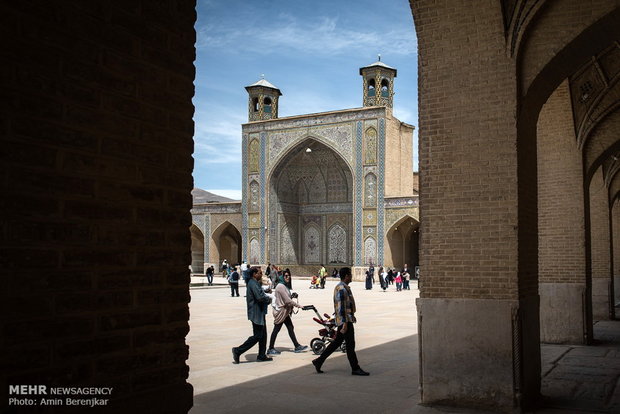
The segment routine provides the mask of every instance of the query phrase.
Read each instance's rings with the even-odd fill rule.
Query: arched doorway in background
[[[204,273],[204,236],[202,231],[194,224],[190,225],[191,243],[191,269],[192,273]]]
[[[228,221],[224,221],[212,234],[212,240],[214,241],[216,248],[218,254],[216,258],[216,263],[220,264],[225,258],[229,264],[239,264],[241,261],[241,235],[238,229]]]
[[[394,267],[401,270],[406,263],[412,269],[419,265],[419,254],[418,250],[419,240],[419,222],[409,215],[406,215],[391,226],[386,235],[389,248],[389,252],[390,258],[386,257],[386,261],[385,265],[389,267]]]

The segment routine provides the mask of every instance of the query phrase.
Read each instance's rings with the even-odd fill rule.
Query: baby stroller
[[[313,310],[317,316],[312,319],[323,327],[319,331],[320,337],[313,338],[310,343],[310,346],[314,354],[319,355],[324,351],[328,344],[332,342],[336,338],[337,330],[335,323],[335,319],[326,313],[324,313],[324,318],[320,315],[314,305],[307,305],[302,307],[303,310]],[[340,347],[341,352],[346,352],[346,343],[344,340]]]
[[[310,286],[310,289],[318,289],[320,286],[320,278],[315,275],[313,275]]]

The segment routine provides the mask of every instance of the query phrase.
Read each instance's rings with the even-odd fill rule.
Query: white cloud
[[[380,31],[348,29],[339,24],[337,18],[325,16],[301,20],[288,14],[281,14],[273,23],[268,26],[268,30],[256,30],[261,25],[247,24],[242,28],[233,28],[217,23],[201,27],[198,30],[196,48],[223,49],[234,50],[239,53],[254,52],[269,52],[274,50],[289,49],[321,56],[372,50],[389,50],[391,54],[414,55],[417,50],[417,44],[412,24],[410,30],[394,30]],[[255,45],[269,45],[269,48],[256,48]]]

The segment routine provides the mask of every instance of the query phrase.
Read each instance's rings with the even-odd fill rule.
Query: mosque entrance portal
[[[270,247],[270,261],[303,272],[314,270],[321,264],[334,267],[349,266],[352,262],[352,200],[352,175],[349,166],[335,151],[326,145],[313,139],[308,139],[295,146],[277,165],[272,174],[270,189]]]

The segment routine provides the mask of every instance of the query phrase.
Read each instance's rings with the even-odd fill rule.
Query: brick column
[[[609,203],[607,188],[603,180],[602,168],[600,168],[593,176],[589,188],[590,201],[589,205],[590,209],[591,237],[591,258],[592,280],[592,317],[594,321],[599,320],[606,320],[610,318],[611,277],[610,260],[611,262],[610,243]]]
[[[540,113],[537,125],[538,183],[539,278],[541,341],[552,343],[565,343],[582,344],[585,340],[585,295],[586,289],[585,270],[585,242],[583,190],[579,184],[582,180],[582,162],[581,153],[577,147],[573,124],[568,82],[564,81],[549,98]]]
[[[0,9],[1,90],[0,133],[2,137],[2,230],[0,234],[0,266],[3,270],[0,302],[4,305],[0,337],[3,366],[0,372],[0,398],[5,403],[9,383],[54,386],[101,386],[114,388],[105,410],[112,412],[184,413],[192,406],[192,387],[186,381],[188,375],[187,356],[190,246],[193,135],[194,47],[195,2],[173,0],[130,2],[53,0],[32,2],[1,2]]]
[[[417,302],[419,322],[421,402],[507,410],[535,398],[540,385],[538,302],[535,273],[537,256],[535,233],[526,232],[536,226],[535,186],[536,166],[517,165],[517,132],[515,121],[517,98],[515,61],[507,56],[500,4],[486,1],[463,2],[419,0],[411,2],[419,44],[420,198],[421,240],[420,253],[422,274],[420,298]],[[522,188],[530,191],[529,200],[520,200]],[[535,157],[535,147],[530,154]]]
[[[613,267],[614,289],[614,306],[620,303],[620,199],[617,199],[612,208],[611,212],[613,235],[612,241],[613,249]]]

